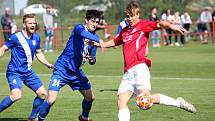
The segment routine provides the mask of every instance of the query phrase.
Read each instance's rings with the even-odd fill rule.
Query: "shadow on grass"
[[[27,119],[17,118],[0,118],[0,121],[27,121]]]
[[[118,89],[103,89],[98,91],[101,91],[99,92],[108,91],[118,91]]]

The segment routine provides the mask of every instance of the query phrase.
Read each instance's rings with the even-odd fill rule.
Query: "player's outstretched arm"
[[[158,23],[158,27],[163,28],[169,28],[176,32],[179,32],[181,34],[185,34],[187,32],[186,29],[179,25],[175,25],[170,23],[167,21],[161,21]]]
[[[113,38],[112,40],[110,40],[106,42],[104,42],[104,46],[105,48],[114,47],[115,45]]]
[[[0,57],[4,55],[5,51],[9,49],[8,48],[6,45],[3,45],[0,49]]]
[[[52,70],[54,68],[53,64],[50,64],[43,53],[41,49],[40,49],[36,51],[36,56],[39,61],[50,69]]]

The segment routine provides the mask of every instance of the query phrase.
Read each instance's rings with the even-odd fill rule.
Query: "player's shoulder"
[[[10,38],[12,38],[16,37],[16,34],[20,32],[16,32],[12,34],[11,33]]]
[[[142,23],[153,22],[147,19],[140,19],[140,22]]]
[[[15,41],[18,40],[17,35],[18,34],[22,32],[16,32],[12,34],[11,34],[9,38],[9,40]]]
[[[155,21],[151,21],[146,19],[140,19],[140,25],[143,26],[144,24],[144,26],[157,24],[159,22]]]
[[[76,23],[78,24],[75,24],[74,28],[84,28],[84,25],[80,23]]]
[[[39,34],[35,32],[36,33],[33,33],[32,37],[33,35],[33,39],[41,40],[40,39],[40,38]]]

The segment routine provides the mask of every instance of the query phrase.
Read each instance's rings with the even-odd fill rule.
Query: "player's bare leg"
[[[48,114],[52,105],[54,104],[57,98],[58,92],[59,91],[55,91],[49,90],[48,96],[48,100],[43,102],[43,103],[40,108],[38,119],[38,121],[42,121],[46,119],[45,118]]]
[[[196,109],[191,103],[189,103],[183,99],[184,98],[179,97],[176,99],[173,98],[162,94],[152,94],[153,99],[153,103],[156,104],[160,104],[172,106],[177,107],[189,112],[196,113],[197,110]]]
[[[130,112],[128,107],[128,103],[133,94],[134,93],[130,91],[126,91],[128,92],[120,93],[118,96],[118,111],[119,109],[118,115],[119,121],[130,121]]]
[[[13,89],[11,92],[10,96],[5,97],[1,102],[0,105],[0,112],[1,112],[9,107],[15,102],[21,99],[21,97],[22,91],[19,89]]]

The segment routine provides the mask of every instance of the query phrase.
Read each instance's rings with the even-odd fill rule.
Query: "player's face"
[[[95,31],[97,27],[97,26],[99,23],[99,18],[94,18],[89,20],[84,20],[86,21],[86,25],[90,31]]]
[[[26,18],[24,25],[25,31],[26,29],[27,34],[33,34],[35,32],[36,28],[36,19],[34,18]]]
[[[139,22],[139,14],[135,12],[131,13],[133,14],[126,14],[126,19],[129,24],[131,27],[135,25]]]

